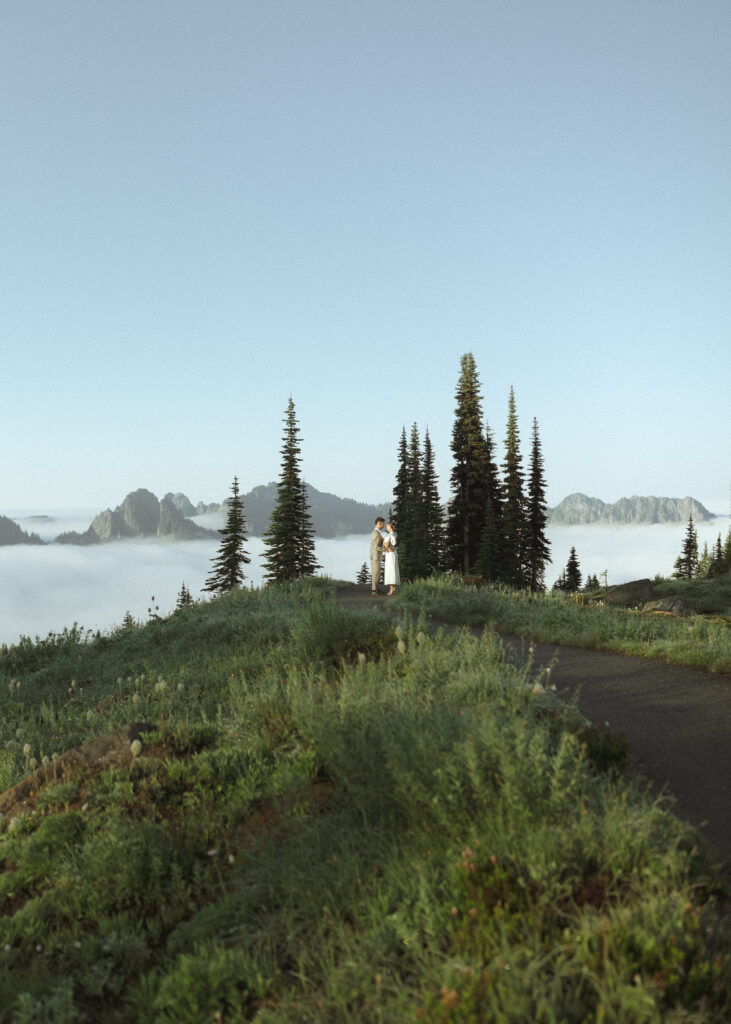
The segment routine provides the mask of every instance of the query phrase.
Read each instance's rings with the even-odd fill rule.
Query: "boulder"
[[[656,600],[650,601],[643,605],[642,612],[662,612],[677,615],[685,616],[694,614],[694,609],[689,606],[680,596],[675,595]]]
[[[608,587],[605,592],[604,598],[607,603],[616,604],[624,606],[633,606],[650,601],[655,597],[653,581],[648,578]]]

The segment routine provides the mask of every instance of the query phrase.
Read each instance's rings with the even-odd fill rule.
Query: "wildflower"
[[[94,718],[94,713],[92,710],[88,710],[86,715],[87,719],[89,722],[93,722]]]
[[[450,911],[450,915],[455,919],[458,915],[458,911],[456,906],[452,906],[451,910]]]
[[[35,770],[37,767],[37,760],[34,758],[30,758],[29,762],[29,766],[31,770]]]
[[[160,693],[164,693],[167,687],[167,683],[163,680],[159,680],[155,685],[155,691]]]
[[[235,858],[233,854],[229,854],[228,856],[228,860],[229,864],[234,864],[235,860]]]
[[[16,831],[19,825],[18,817],[12,817],[8,824],[8,831],[12,832]]]
[[[184,689],[184,685],[182,683],[178,683],[177,686],[177,692],[179,693],[183,693]]]
[[[130,750],[133,757],[139,756],[142,751],[142,742],[138,739],[134,739],[130,745]]]
[[[366,654],[362,652],[358,652],[357,655],[358,664],[362,665],[366,663],[367,659]]]
[[[42,756],[42,764],[46,767],[49,763],[49,759],[47,755]]]
[[[397,645],[397,649],[401,655],[406,653],[406,645],[404,641],[400,639]]]
[[[77,684],[76,680],[72,680],[71,683],[71,688],[76,690]]]
[[[23,753],[26,758],[28,758],[29,757],[31,752],[31,748],[29,743],[25,743],[23,747]]]
[[[543,693],[543,687],[540,682],[536,682],[532,689],[532,693],[537,696]]]
[[[22,738],[23,732],[22,728],[18,727],[16,730],[16,738],[18,739]]]
[[[417,644],[422,645],[425,641],[425,636],[423,632],[419,631],[416,635],[416,640]]]
[[[132,697],[132,704],[136,706],[139,702],[139,696],[136,692]]]
[[[401,638],[403,634],[402,635],[402,630],[400,626],[396,626],[395,629],[395,633],[397,637]]]

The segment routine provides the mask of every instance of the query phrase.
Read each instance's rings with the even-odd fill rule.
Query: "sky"
[[[401,429],[415,422],[433,438],[443,499],[448,496],[450,440],[461,354],[472,351],[480,373],[486,417],[502,458],[509,388],[514,390],[526,463],[533,416],[539,422],[550,505],[577,490],[610,502],[628,494],[693,495],[718,512],[728,512],[731,354],[731,4],[726,0],[534,0],[439,2],[184,0],[28,0],[0,4],[0,353],[2,370],[0,509],[116,506],[130,490],[183,491],[194,501],[222,501],[237,474],[243,491],[278,477],[283,415],[291,394],[302,434],[303,475],[317,488],[371,503],[389,499]]]

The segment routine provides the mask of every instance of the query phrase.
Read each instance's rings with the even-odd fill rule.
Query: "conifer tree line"
[[[731,573],[731,527],[724,541],[720,531],[715,544],[710,550],[706,541],[702,554],[699,557],[697,532],[691,512],[681,547],[681,552],[674,564],[673,577],[682,579],[705,578],[713,578]]]
[[[469,352],[461,357],[461,369],[456,391],[456,409],[450,448],[455,461],[450,476],[451,496],[445,515],[438,498],[433,448],[427,430],[422,448],[415,423],[408,438],[403,429],[398,451],[398,468],[394,493],[394,513],[399,539],[399,555],[402,578],[411,579],[445,569],[467,575],[475,573],[486,579],[535,590],[545,589],[545,566],[550,561],[549,542],[545,534],[547,515],[543,462],[537,420],[533,421],[530,462],[527,479],[523,467],[514,392],[510,389],[504,461],[498,469],[492,432],[483,415],[481,387],[474,356]]]
[[[403,428],[398,451],[398,467],[390,516],[395,524],[398,537],[399,567],[402,580],[424,577],[442,570],[444,562],[444,519],[438,491],[438,481],[434,461],[434,453],[428,429],[421,443],[418,426],[414,423],[407,438],[406,429]]]

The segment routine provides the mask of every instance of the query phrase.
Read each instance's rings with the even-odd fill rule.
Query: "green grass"
[[[4,1022],[238,1022],[438,1022],[725,1021],[731,1012],[731,939],[715,904],[717,887],[698,835],[624,770],[625,747],[618,738],[589,727],[575,706],[558,702],[545,675],[506,663],[494,634],[476,638],[465,631],[428,633],[422,620],[396,628],[380,615],[351,613],[335,605],[328,584],[309,584],[233,594],[97,640],[78,634],[13,648],[0,658],[0,736],[8,785],[26,774],[28,763],[128,722],[146,720],[156,727],[133,762],[111,770],[71,769],[60,779],[41,780],[30,812],[6,824],[0,839],[0,1019]]]
[[[655,579],[654,587],[658,597],[664,597],[678,595],[698,614],[719,615],[731,620],[731,573],[719,577],[688,580],[670,579]]]
[[[422,613],[438,621],[488,627],[502,632],[526,637],[536,641],[621,652],[724,673],[731,673],[731,628],[726,621],[700,616],[674,617],[618,608],[586,599],[583,594],[571,595],[561,593],[535,594],[528,591],[515,591],[500,585],[464,586],[460,577],[445,576],[408,584],[391,600],[391,607],[413,614]]]

